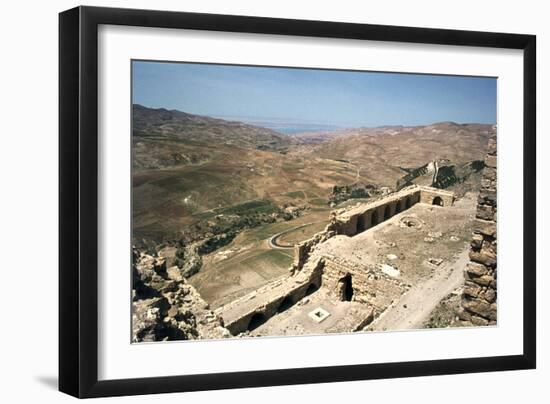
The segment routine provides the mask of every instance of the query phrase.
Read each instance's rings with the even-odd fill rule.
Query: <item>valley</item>
[[[211,307],[219,307],[277,279],[287,276],[294,254],[292,246],[323,230],[332,210],[372,200],[411,184],[434,186],[454,191],[459,196],[478,189],[484,154],[492,125],[444,123],[411,127],[395,126],[347,129],[330,132],[286,135],[269,129],[237,122],[133,105],[133,155],[132,194],[133,245],[151,254],[165,257],[168,265],[181,267],[181,273]]]

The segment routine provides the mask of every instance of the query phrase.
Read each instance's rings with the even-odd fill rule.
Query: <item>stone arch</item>
[[[389,204],[385,206],[384,212],[383,216],[385,221],[391,217],[391,209]]]
[[[281,313],[287,310],[294,305],[294,301],[292,297],[288,295],[282,300],[277,309],[277,313]]]
[[[397,214],[401,212],[401,202],[402,201],[398,200],[395,205],[395,214]]]
[[[440,196],[435,196],[432,202],[432,205],[443,206],[444,206],[443,200]]]
[[[379,218],[377,209],[376,209],[372,211],[371,218],[371,226],[374,226],[378,224],[379,222]]]
[[[251,318],[248,325],[247,329],[250,331],[254,330],[267,321],[267,318],[264,313],[260,312],[256,312]]]
[[[315,292],[319,289],[319,286],[317,284],[313,283],[310,283],[306,291],[305,296],[308,296]]]
[[[352,301],[353,295],[354,293],[352,279],[352,275],[348,273],[345,276],[339,280],[338,284],[339,292],[339,296],[341,301]]]
[[[357,221],[356,234],[358,234],[366,230],[365,216],[364,215],[360,215],[359,217],[358,215]]]

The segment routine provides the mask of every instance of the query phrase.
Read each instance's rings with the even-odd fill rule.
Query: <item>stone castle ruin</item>
[[[438,207],[451,207],[455,199],[452,192],[421,186],[410,186],[397,192],[368,203],[364,203],[351,208],[338,210],[331,213],[330,222],[323,231],[311,238],[295,246],[295,258],[288,277],[275,281],[216,310],[216,314],[223,318],[225,327],[234,335],[252,331],[276,315],[281,313],[298,303],[313,301],[313,293],[318,297],[320,307],[313,308],[311,315],[315,320],[316,311],[326,316],[332,313],[323,307],[333,305],[337,313],[343,306],[339,303],[349,303],[354,307],[346,307],[346,316],[339,318],[330,330],[316,328],[324,332],[342,332],[362,330],[411,287],[398,278],[397,270],[388,265],[383,265],[365,255],[358,256],[354,253],[363,249],[355,247],[357,243],[364,244],[361,239],[362,234],[400,213],[404,213],[418,203]],[[294,330],[294,332],[305,331],[316,331],[314,326],[312,330]],[[350,317],[349,312],[352,308],[355,315]],[[404,226],[409,225],[405,219]]]
[[[167,269],[161,257],[156,258],[135,252],[133,317],[134,341],[149,341],[163,339],[225,338],[234,336],[285,335],[314,334],[407,328],[421,328],[417,323],[394,323],[400,312],[407,319],[407,296],[432,296],[432,307],[463,284],[457,325],[496,325],[496,141],[493,137],[490,144],[476,210],[473,199],[456,199],[453,192],[421,185],[411,185],[373,200],[331,212],[328,225],[313,237],[294,246],[294,260],[288,274],[213,310],[194,288],[184,280],[176,267]],[[446,286],[445,281],[454,277],[454,283]],[[434,283],[426,289],[431,279]]]

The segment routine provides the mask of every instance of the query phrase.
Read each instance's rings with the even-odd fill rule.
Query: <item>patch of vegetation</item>
[[[304,196],[304,192],[302,191],[292,191],[287,193],[286,196],[293,198],[303,198]]]
[[[275,213],[279,212],[279,208],[272,201],[266,200],[254,200],[231,206],[217,209],[215,210],[216,214],[233,214],[241,216],[245,215],[260,214],[266,214]]]
[[[371,184],[353,184],[340,186],[335,185],[332,190],[329,200],[332,204],[337,204],[350,199],[367,198],[372,197],[376,192],[376,187]]]
[[[309,202],[310,204],[318,206],[325,206],[328,204],[328,200],[320,198],[313,198],[315,199],[310,199]]]

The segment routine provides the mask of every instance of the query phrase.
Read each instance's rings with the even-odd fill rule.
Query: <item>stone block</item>
[[[467,266],[467,271],[471,274],[475,275],[476,276],[481,276],[487,274],[488,271],[486,267],[480,263],[470,262]]]
[[[489,221],[493,221],[495,216],[495,207],[494,207],[490,205],[478,205],[476,213],[476,218],[477,218]]]
[[[489,321],[487,319],[474,315],[472,317],[471,315],[471,321],[473,325],[480,326],[484,326],[488,325]]]
[[[482,264],[488,267],[492,268],[496,266],[497,258],[496,253],[496,249],[484,242],[481,249],[478,251],[470,251],[469,256],[471,261]]]
[[[458,316],[460,320],[466,321],[470,321],[471,317],[471,314],[466,310],[462,307],[459,307],[457,311],[457,316]]]
[[[492,276],[488,275],[483,275],[483,276],[472,278],[471,279],[473,282],[479,285],[484,286],[490,286],[492,281],[495,279]]]
[[[463,297],[462,302],[462,306],[467,310],[480,316],[490,319],[496,319],[496,304],[494,310],[491,304],[481,299],[475,298],[471,298],[473,299]],[[492,318],[494,313],[495,318]]]
[[[495,238],[497,233],[497,228],[496,223],[497,222],[480,219],[475,219],[474,224],[474,232],[477,233],[489,236]]]
[[[478,200],[478,204],[485,205],[489,205],[496,206],[497,202],[496,189],[481,189],[479,193]]]
[[[473,234],[472,239],[470,244],[472,248],[473,249],[479,251],[481,248],[483,240],[483,236],[480,234]]]
[[[495,302],[496,298],[497,295],[495,290],[489,287],[483,294],[484,299],[491,303]]]
[[[463,294],[472,297],[478,297],[479,293],[482,291],[482,287],[471,281],[466,281],[463,291]]]

